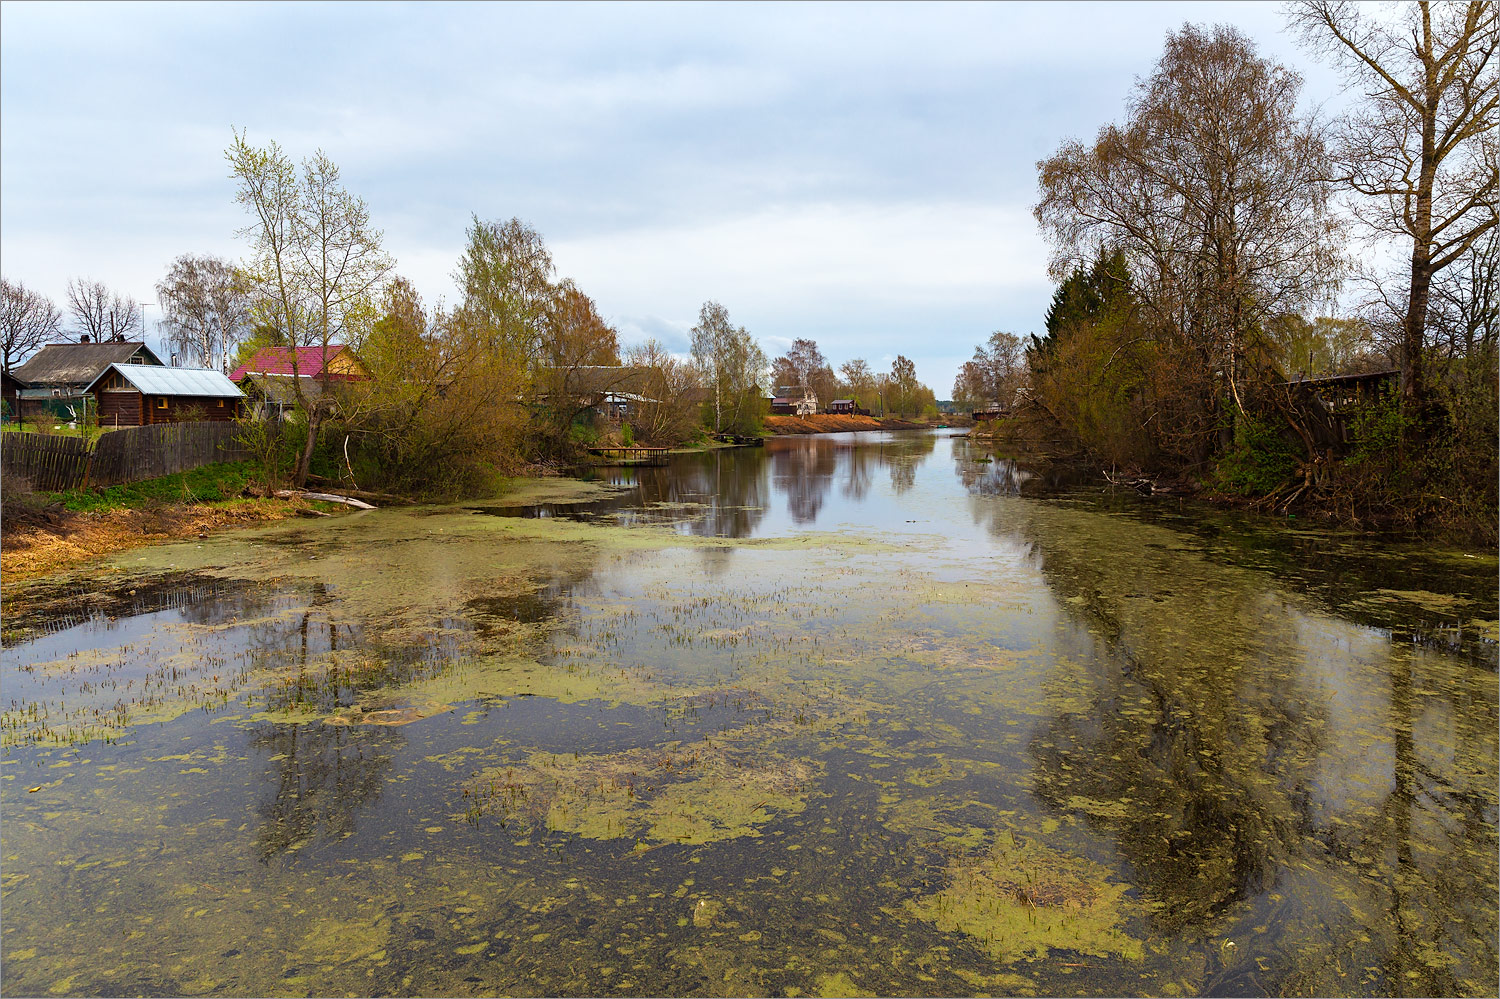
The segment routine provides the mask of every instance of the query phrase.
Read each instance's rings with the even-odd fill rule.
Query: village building
[[[259,349],[249,361],[236,367],[229,375],[230,381],[238,384],[249,374],[318,379],[323,381],[325,373],[328,381],[360,381],[369,379],[369,372],[352,351],[342,344],[331,344],[325,349],[321,346],[287,347],[264,347]]]
[[[0,391],[3,391],[3,412],[6,419],[14,418],[19,412],[19,391],[23,388],[27,387],[25,383],[16,377],[8,370],[0,371]]]
[[[777,388],[776,394],[769,398],[771,415],[789,415],[802,416],[815,415],[818,410],[817,394],[804,387],[782,386]]]
[[[113,363],[87,387],[94,398],[100,426],[119,427],[194,421],[230,421],[241,415],[244,395],[222,372],[209,369],[195,369]]]
[[[829,414],[848,415],[855,415],[858,411],[859,407],[854,399],[851,398],[847,399],[837,399],[830,402],[828,409]]]
[[[17,414],[25,420],[49,413],[57,419],[76,420],[83,416],[91,398],[88,388],[106,368],[115,363],[142,366],[162,366],[162,361],[141,341],[93,342],[86,336],[76,343],[55,343],[46,345],[11,373],[17,383]]]

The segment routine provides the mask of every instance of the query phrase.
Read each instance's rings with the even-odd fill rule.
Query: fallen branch
[[[359,499],[351,497],[329,493],[291,490],[278,490],[273,494],[279,498],[288,499],[299,497],[305,499],[344,504],[357,509],[368,510],[378,509],[376,507]]]

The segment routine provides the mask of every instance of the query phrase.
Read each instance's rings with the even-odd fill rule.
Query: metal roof
[[[198,369],[113,363],[90,384],[89,388],[111,370],[118,372],[133,386],[144,395],[243,398],[245,394],[220,371],[209,369]]]
[[[131,357],[139,353],[147,364],[154,366],[162,363],[140,340],[124,342],[58,343],[47,344],[14,372],[14,376],[32,386],[83,386],[89,384],[111,363],[128,361]]]

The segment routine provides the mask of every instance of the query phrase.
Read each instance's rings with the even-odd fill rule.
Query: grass
[[[105,426],[79,426],[67,423],[55,423],[50,430],[45,432],[51,436],[80,437],[93,441],[105,433],[120,428]],[[4,433],[39,433],[35,422],[31,420],[21,423],[8,419],[0,428]]]
[[[123,485],[73,490],[49,494],[47,503],[61,503],[68,510],[78,512],[101,512],[119,509],[130,509],[176,503],[203,503],[223,501],[238,497],[250,482],[254,474],[254,463],[246,461],[205,465],[190,471]]]

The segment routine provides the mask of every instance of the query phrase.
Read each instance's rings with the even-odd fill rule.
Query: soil
[[[765,417],[764,426],[768,432],[775,435],[832,433],[858,431],[909,429],[919,429],[933,425],[896,418],[878,418],[866,416],[824,414],[804,417],[775,415]]]

